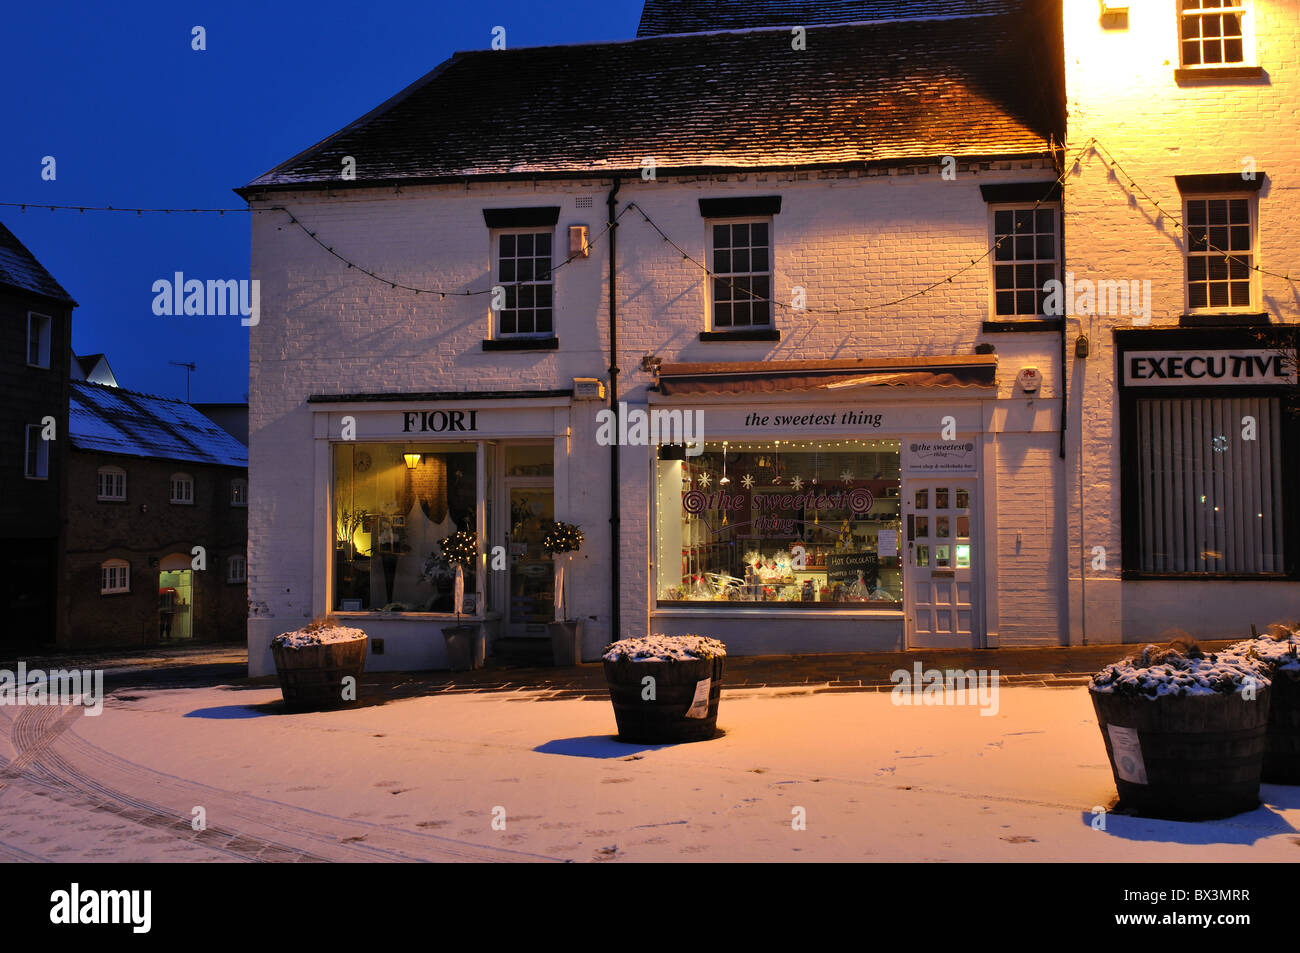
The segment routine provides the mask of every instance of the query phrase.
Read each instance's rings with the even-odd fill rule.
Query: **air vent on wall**
[[[593,208],[593,197],[588,195],[586,196],[578,196],[575,200],[575,208]]]

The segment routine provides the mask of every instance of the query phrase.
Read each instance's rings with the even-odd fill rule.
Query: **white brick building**
[[[1121,582],[1111,428],[1118,403],[1109,365],[1110,329],[1087,326],[1091,357],[1073,359],[1079,319],[1045,313],[1043,279],[1118,263],[1144,278],[1159,232],[1106,192],[1104,174],[1061,164],[1078,151],[1076,121],[1135,132],[1106,114],[1110,94],[1082,89],[1097,70],[1071,33],[1105,43],[1093,3],[1066,3],[1063,57],[1059,6],[1003,0],[943,4],[941,19],[926,19],[919,1],[890,3],[891,14],[921,18],[793,29],[780,3],[749,13],[754,30],[641,38],[626,43],[460,54],[374,112],[240,190],[253,204],[253,277],[261,282],[261,322],[252,330],[250,386],[249,670],[270,672],[269,638],[325,611],[355,618],[385,646],[370,668],[430,668],[447,664],[438,627],[452,616],[446,577],[420,578],[436,540],[459,528],[475,534],[485,555],[467,581],[471,613],[493,639],[540,634],[551,617],[550,566],[538,540],[551,519],[580,524],[587,542],[569,568],[569,616],[584,619],[586,659],[617,635],[694,632],[724,638],[737,654],[1059,644],[1146,636],[1108,621],[1139,584],[1176,606],[1197,582]],[[703,435],[693,446],[619,446],[616,477],[597,413],[622,402],[628,409],[701,411]],[[650,3],[642,33],[688,32],[667,3]],[[1144,156],[1169,183],[1168,155],[1112,135],[1116,155]],[[873,0],[835,5],[835,20],[873,20]],[[1082,570],[1095,537],[1115,554],[1105,571]],[[1257,153],[1261,170],[1283,172],[1281,136]],[[603,382],[604,400],[575,399],[576,377]],[[1064,360],[1073,380],[1088,372],[1085,401],[1061,388]],[[1233,164],[1209,152],[1178,174]],[[1130,65],[1156,47],[1140,41],[1118,59]],[[1280,599],[1295,583],[1249,583]]]

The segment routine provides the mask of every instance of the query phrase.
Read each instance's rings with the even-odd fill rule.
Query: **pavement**
[[[1064,647],[969,650],[919,650],[900,653],[846,653],[785,656],[729,656],[725,669],[726,690],[790,687],[818,693],[867,692],[893,689],[890,674],[899,669],[911,670],[917,661],[927,668],[997,671],[1003,684],[1060,687],[1085,684],[1093,673],[1139,648],[1130,644]],[[68,654],[35,654],[20,657],[28,668],[102,668],[107,691],[134,688],[179,688],[221,684],[237,688],[263,688],[277,685],[275,676],[248,678],[245,644],[229,643]],[[477,671],[366,672],[360,694],[368,705],[424,695],[529,691],[538,700],[607,699],[602,666],[594,662],[563,668],[508,664],[489,659],[486,667]],[[7,652],[0,657],[0,668],[15,669],[18,659]],[[1216,650],[1236,640],[1202,642],[1205,650]]]

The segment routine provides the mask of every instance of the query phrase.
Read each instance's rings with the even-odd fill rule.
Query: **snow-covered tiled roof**
[[[0,223],[0,285],[6,285],[62,301],[75,306],[76,302],[72,298],[26,247],[4,225]]]
[[[338,133],[255,179],[241,194],[262,189],[459,180],[476,176],[604,175],[641,170],[645,157],[653,157],[659,171],[776,168],[887,161],[916,158],[1042,154],[1054,134],[1060,139],[1058,60],[1046,22],[1021,12],[996,16],[809,28],[805,50],[794,50],[789,30],[775,29],[654,37],[621,42],[458,53],[422,79]],[[344,156],[355,158],[356,180],[341,180]]]
[[[185,402],[82,381],[72,381],[69,426],[72,443],[76,449],[238,467],[248,467],[248,451],[244,445],[197,410]]]
[[[976,16],[1008,12],[1019,6],[1021,0],[645,0],[637,36],[645,36],[783,26],[807,26],[868,21]]]

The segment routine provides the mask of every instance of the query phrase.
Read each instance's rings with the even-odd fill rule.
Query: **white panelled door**
[[[975,479],[936,479],[932,480],[909,480],[903,510],[907,540],[904,571],[905,606],[909,648],[977,648],[982,644],[973,566],[979,552]]]

